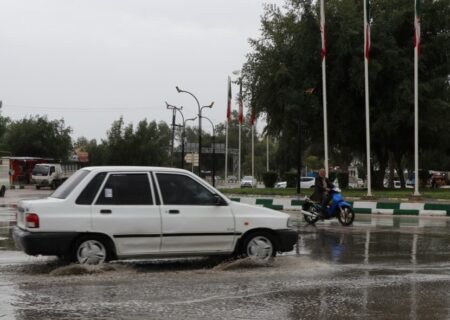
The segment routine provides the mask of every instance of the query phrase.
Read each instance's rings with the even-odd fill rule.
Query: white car
[[[109,260],[142,257],[181,256],[231,254],[266,260],[276,255],[276,252],[291,251],[298,238],[297,232],[288,227],[288,215],[281,212],[231,201],[217,190],[189,171],[179,169],[152,167],[88,167],[78,171],[67,180],[49,197],[45,199],[20,201],[17,207],[17,224],[12,234],[17,247],[30,255],[54,255],[83,264],[98,264]]]
[[[313,177],[301,177],[300,181],[300,185],[301,189],[307,189],[314,188],[315,184],[315,178]],[[286,181],[282,181],[275,184],[275,188],[285,188],[287,187],[287,183]]]
[[[251,176],[244,176],[241,180],[240,186],[242,187],[240,188],[251,187],[249,188],[255,187],[257,186],[257,182],[256,179]]]
[[[282,182],[277,182],[274,187],[277,188],[287,188],[287,182],[285,181],[280,181]]]

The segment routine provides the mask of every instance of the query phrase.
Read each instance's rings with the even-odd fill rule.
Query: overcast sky
[[[176,85],[195,94],[203,105],[215,102],[213,109],[203,111],[215,123],[225,120],[227,95],[227,77],[235,70],[241,68],[250,49],[247,39],[258,37],[260,28],[260,17],[263,12],[263,3],[283,4],[284,0],[165,0],[1,0],[0,5],[0,98],[3,102],[2,115],[17,119],[36,114],[46,115],[51,119],[64,119],[67,125],[73,128],[73,137],[104,138],[113,121],[123,115],[125,122],[134,124],[143,119],[171,121],[171,113],[165,109],[165,101],[175,105],[183,106],[186,119],[197,114],[197,106],[193,98],[185,94],[178,94],[175,89]]]

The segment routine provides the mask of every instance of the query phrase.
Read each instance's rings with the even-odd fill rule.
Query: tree
[[[126,126],[122,117],[113,122],[110,129],[107,133],[107,138],[99,144],[94,140],[89,141],[85,138],[78,138],[76,145],[85,149],[90,154],[91,164],[96,165],[136,165],[159,166],[164,166],[168,165],[169,159],[169,149],[171,133],[167,124],[163,122],[157,123],[154,121],[148,122],[146,119],[139,122],[135,130],[131,123]]]
[[[283,9],[273,5],[266,6],[261,21],[262,34],[260,38],[249,41],[254,51],[249,54],[243,68],[245,94],[250,98],[258,113],[267,115],[269,132],[279,138],[278,162],[282,171],[292,168],[297,160],[295,152],[290,152],[298,143],[298,125],[302,128],[302,147],[311,154],[322,158],[323,142],[323,131],[319,19],[318,1],[306,0],[287,0]],[[375,186],[381,187],[390,152],[394,155],[397,168],[401,171],[403,163],[411,163],[413,152],[413,40],[413,6],[410,0],[381,0],[373,2],[372,47],[370,63],[370,86],[371,138],[374,166],[379,171],[374,177]],[[354,158],[365,159],[365,131],[363,49],[363,2],[356,0],[328,0],[326,4],[327,28],[327,75],[328,121],[330,164],[347,167]],[[422,8],[422,18],[423,48],[420,63],[420,146],[423,153],[445,145],[449,137],[448,124],[450,120],[450,56],[450,8],[447,0],[426,1]]]
[[[67,159],[72,148],[72,144],[70,134],[72,130],[70,127],[66,127],[64,120],[48,120],[46,116],[35,116],[12,122],[8,125],[5,140],[6,145],[13,155],[18,156],[48,157],[51,158],[65,160]]]

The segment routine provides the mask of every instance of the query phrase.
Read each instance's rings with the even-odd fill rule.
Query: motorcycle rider
[[[318,175],[315,180],[315,190],[311,198],[312,199],[318,202],[321,201],[321,212],[320,214],[322,218],[327,217],[327,206],[331,199],[330,191],[335,187],[331,182],[326,176],[326,172],[324,168],[321,168]]]

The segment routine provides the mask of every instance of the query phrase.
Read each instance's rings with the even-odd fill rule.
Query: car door
[[[153,189],[150,183],[150,174],[146,172],[111,172],[107,176],[102,186],[95,202],[92,208],[92,222],[94,231],[109,234],[114,240],[118,255],[142,255],[156,253],[160,252],[161,238],[161,218],[159,206],[155,205]]]
[[[156,173],[156,177],[158,184],[161,197],[162,233],[162,252],[231,252],[234,247],[235,237],[236,239],[234,216],[229,206],[223,201],[222,205],[217,205],[217,199],[214,193],[203,184],[186,174],[176,173]]]

